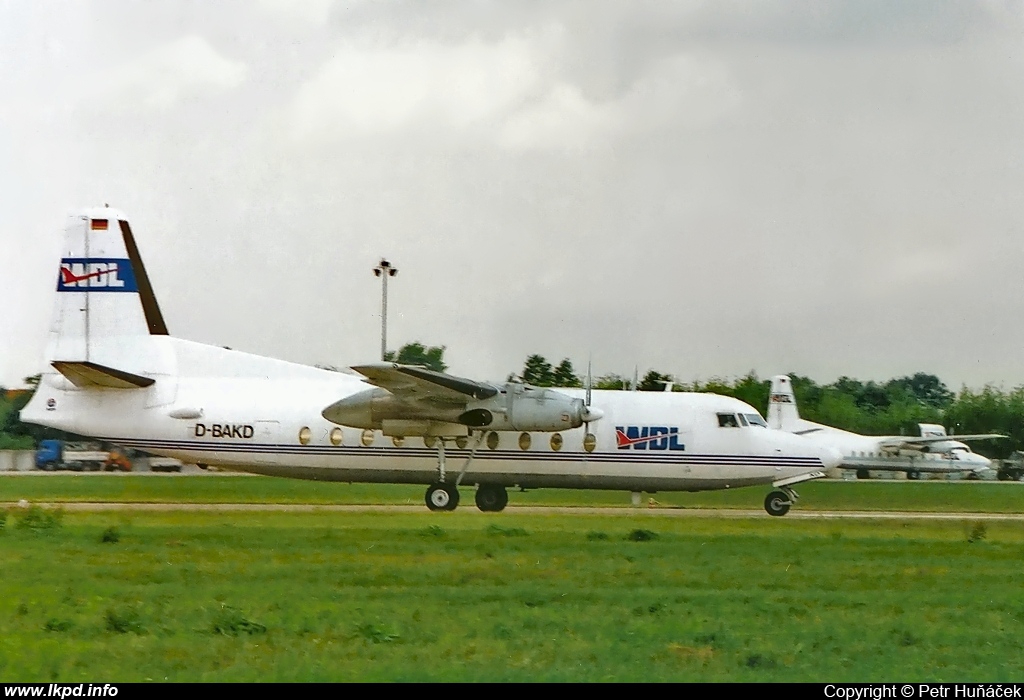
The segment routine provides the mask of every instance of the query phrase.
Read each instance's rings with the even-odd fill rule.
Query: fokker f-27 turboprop
[[[906,472],[909,480],[919,479],[922,473],[965,473],[975,476],[991,469],[991,461],[984,456],[974,453],[964,441],[999,439],[1007,436],[995,434],[948,436],[943,425],[920,423],[921,436],[865,436],[800,419],[790,377],[786,375],[773,376],[768,411],[768,422],[771,428],[796,434],[818,443],[838,449],[843,455],[842,467],[856,470],[858,478],[867,478],[870,471]]]
[[[797,497],[792,485],[821,477],[840,461],[838,452],[769,428],[753,407],[732,398],[706,394],[555,390],[514,383],[488,384],[415,367],[384,363],[357,366],[360,377],[170,337],[126,216],[105,207],[72,216],[68,221],[57,286],[54,320],[46,358],[49,365],[32,400],[21,413],[21,419],[184,461],[259,474],[320,480],[427,484],[425,502],[431,510],[453,510],[459,502],[458,486],[476,484],[476,506],[485,511],[501,511],[508,502],[507,488],[569,487],[648,491],[692,491],[772,484],[764,505],[771,515],[784,515]],[[450,457],[459,461],[448,470]]]

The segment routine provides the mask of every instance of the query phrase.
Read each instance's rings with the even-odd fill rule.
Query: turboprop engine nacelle
[[[459,423],[458,418],[465,410],[464,405],[453,405],[449,407],[435,405],[421,406],[417,404],[400,400],[388,391],[380,387],[360,392],[333,403],[321,412],[323,417],[336,424],[367,429],[383,429],[385,421],[421,422],[425,425],[431,421],[447,423]],[[418,434],[410,432],[405,435]]]
[[[474,402],[467,406],[467,410],[458,417],[458,422],[474,427],[508,431],[532,431],[553,432],[580,427],[587,420],[588,411],[582,399],[575,399],[555,390],[539,388],[517,383],[508,383],[497,396],[481,401]]]
[[[575,428],[600,418],[603,413],[598,409],[588,408],[582,399],[572,398],[558,391],[516,383],[508,383],[492,397],[481,400],[469,400],[461,404],[452,403],[404,401],[383,388],[370,389],[345,398],[327,407],[322,413],[325,418],[337,424],[368,429],[380,429],[393,432],[396,425],[404,425],[404,435],[434,434],[431,424],[458,424],[473,429],[485,429],[501,431],[530,431],[553,432]]]

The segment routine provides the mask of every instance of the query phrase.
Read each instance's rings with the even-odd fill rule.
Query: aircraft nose
[[[975,471],[983,471],[991,469],[991,460],[981,455],[976,454],[974,455],[975,467]]]

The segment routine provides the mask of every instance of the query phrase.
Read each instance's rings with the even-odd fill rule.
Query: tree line
[[[820,384],[808,377],[793,373],[789,374],[801,417],[807,420],[866,435],[920,435],[919,423],[943,424],[950,434],[998,433],[1007,435],[1009,439],[975,443],[971,449],[992,458],[1007,458],[1013,451],[1024,450],[1024,386],[1007,391],[991,385],[979,389],[963,388],[955,394],[935,375],[919,372],[883,382],[864,381],[844,376],[829,384]],[[616,374],[607,374],[593,378],[594,389],[629,390],[648,391],[687,391],[712,393],[734,397],[756,407],[764,416],[767,411],[772,380],[761,378],[753,371],[740,378],[687,382],[678,381],[670,374],[651,369],[640,378]],[[570,360],[564,359],[555,367],[541,355],[529,355],[517,379],[539,386],[580,387],[584,378],[575,372]]]
[[[1014,451],[1024,449],[1024,386],[1008,390],[989,385],[979,389],[963,388],[955,394],[935,375],[920,372],[882,382],[864,381],[844,376],[831,383],[821,384],[808,377],[790,373],[801,417],[807,420],[866,435],[919,435],[918,422],[943,424],[951,435],[994,432],[1008,435],[1009,439],[974,444],[971,448],[989,457],[1004,458]],[[770,390],[770,379],[763,379],[753,372],[736,379],[713,378],[706,381],[683,382],[664,372],[649,370],[642,377],[613,373],[592,377],[594,389],[653,391],[693,391],[719,394],[738,398],[766,414]],[[18,413],[30,398],[39,380],[37,375],[24,379],[28,389],[7,390],[0,386],[0,449],[32,449],[41,439],[69,437],[57,431],[20,422]],[[586,378],[567,357],[554,364],[538,353],[526,357],[521,371],[508,374],[508,379],[543,387],[582,387]],[[387,354],[386,359],[404,364],[418,365],[443,373],[448,368],[444,361],[445,347],[413,342]]]

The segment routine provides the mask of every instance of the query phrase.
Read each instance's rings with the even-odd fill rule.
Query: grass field
[[[266,477],[228,476],[109,475],[81,474],[77,475],[0,475],[0,502],[62,502],[83,501],[138,502],[374,504],[423,504],[424,487],[403,485],[373,485],[307,481]],[[1024,484],[992,482],[822,481],[797,486],[801,499],[795,508],[805,510],[891,510],[959,512],[1024,513]],[[753,487],[717,492],[653,494],[657,504],[666,507],[698,508],[703,507],[760,509],[769,487]],[[510,492],[510,505],[630,505],[628,492],[548,489],[524,492]],[[473,487],[462,488],[462,507],[473,507]]]
[[[1024,529],[1015,523],[822,521],[782,519],[657,519],[625,513],[621,516],[452,513],[58,513],[35,509],[12,509],[0,534],[0,679],[12,681],[345,681],[349,680],[680,681],[1020,681],[1024,679],[1022,573]]]

